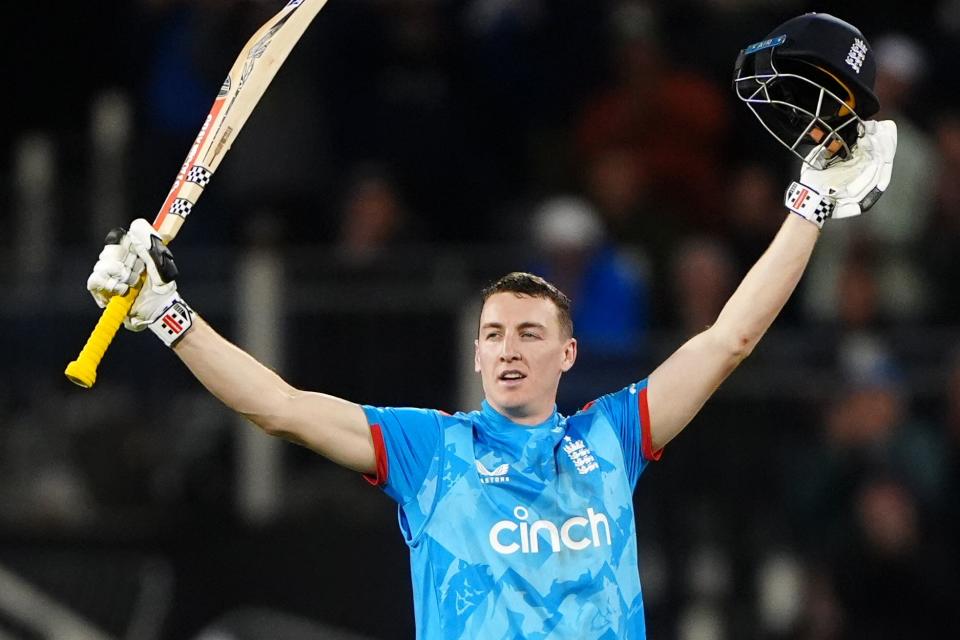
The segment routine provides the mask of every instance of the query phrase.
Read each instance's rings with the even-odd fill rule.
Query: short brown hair
[[[537,298],[543,298],[552,301],[557,308],[561,334],[566,338],[573,337],[573,323],[570,310],[571,304],[570,298],[552,284],[543,278],[530,273],[522,272],[512,272],[486,287],[481,292],[481,300],[484,304],[492,295],[505,292]]]

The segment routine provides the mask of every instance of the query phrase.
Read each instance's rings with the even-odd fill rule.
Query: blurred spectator
[[[416,236],[413,226],[413,221],[407,211],[394,181],[384,168],[373,165],[359,167],[350,179],[342,207],[336,243],[339,257],[349,266],[360,267],[381,257],[384,250],[402,244],[412,242]]]
[[[837,287],[837,328],[841,332],[839,336],[842,342],[844,336],[850,332],[863,332],[879,329],[884,323],[884,317],[879,301],[880,294],[874,262],[864,251],[852,250],[839,268]]]
[[[655,210],[653,198],[641,157],[633,150],[625,146],[611,146],[598,151],[585,161],[584,172],[585,188],[592,202],[596,204],[610,234],[619,241],[634,247],[641,247],[649,254],[654,271],[661,269],[667,262],[675,246],[688,230],[682,218],[669,212]],[[660,280],[662,274],[655,274],[653,279]]]
[[[822,439],[795,457],[796,464],[790,477],[791,491],[797,496],[792,502],[797,508],[798,526],[802,527],[810,549],[816,552],[823,552],[840,542],[848,525],[847,516],[856,500],[856,491],[866,477],[879,473],[893,475],[901,480],[927,514],[933,514],[943,506],[946,484],[945,451],[934,430],[911,414],[909,400],[902,382],[902,374],[882,345],[862,340],[849,342],[841,355],[840,370],[843,381],[833,394],[826,412]]]
[[[784,185],[789,182],[768,164],[750,160],[737,165],[729,173],[726,195],[724,199],[723,234],[731,252],[736,273],[745,274],[766,250],[782,224],[786,214],[783,204]],[[800,295],[794,295],[778,317],[777,326],[781,327],[794,323],[799,315]],[[808,279],[803,279],[799,286],[805,287]]]
[[[890,327],[892,319],[888,310],[883,304],[883,287],[882,278],[883,260],[876,255],[877,249],[868,239],[850,239],[850,246],[841,254],[834,256],[837,262],[830,267],[833,307],[830,314],[814,317],[823,321],[823,326],[831,328],[828,339],[842,343],[850,333],[871,333]],[[817,288],[823,284],[809,275],[804,278],[808,288]]]
[[[950,561],[952,556],[943,541],[931,535],[922,515],[922,508],[907,485],[893,476],[882,474],[864,478],[855,489],[851,528],[832,557],[833,578],[837,595],[845,621],[846,638],[888,639],[954,637],[960,629],[956,607],[960,582]]]
[[[606,390],[644,368],[630,349],[645,343],[657,309],[690,334],[713,322],[736,277],[760,256],[782,220],[788,158],[725,89],[736,51],[811,3],[761,0],[551,2],[547,0],[381,0],[330,4],[308,30],[252,117],[178,244],[234,245],[229,232],[249,228],[256,242],[282,243],[281,230],[314,252],[314,236],[333,245],[342,270],[290,257],[321,284],[297,291],[325,291],[347,274],[381,292],[402,276],[424,291],[430,278],[391,250],[418,240],[486,241],[498,227],[506,244],[533,218],[521,199],[580,177],[587,213],[533,219],[539,266],[573,294],[578,338],[591,343],[560,392],[578,400]],[[884,112],[900,126],[900,147],[890,189],[874,210],[859,219],[829,222],[801,289],[777,322],[780,327],[798,303],[826,322],[819,335],[805,321],[786,349],[765,348],[761,363],[801,372],[808,384],[793,386],[778,377],[745,400],[734,387],[708,407],[713,441],[679,442],[672,463],[650,471],[665,490],[649,495],[637,530],[666,541],[661,564],[641,559],[649,627],[669,637],[680,615],[689,630],[763,639],[741,579],[765,557],[746,535],[722,607],[722,630],[707,607],[683,607],[704,589],[682,579],[686,563],[715,578],[711,555],[669,530],[672,514],[690,512],[708,485],[725,508],[709,517],[719,530],[771,528],[770,538],[787,537],[779,509],[749,509],[774,493],[755,481],[783,468],[792,472],[785,507],[812,553],[802,558],[807,581],[798,639],[960,637],[955,621],[942,616],[945,593],[960,612],[956,540],[960,538],[960,354],[954,358],[945,388],[927,386],[925,352],[905,353],[913,377],[903,378],[872,340],[900,320],[930,318],[945,328],[926,339],[919,324],[908,324],[911,343],[933,344],[960,323],[960,96],[950,60],[960,42],[960,0],[940,0],[915,12],[892,5],[849,17],[868,33],[881,65],[877,85]],[[12,301],[6,351],[14,353],[0,400],[0,502],[4,567],[35,564],[63,576],[63,552],[85,556],[126,541],[178,561],[175,622],[165,635],[185,638],[202,617],[227,612],[205,635],[239,635],[232,606],[283,603],[294,613],[313,616],[324,602],[297,565],[254,553],[246,530],[231,519],[234,458],[219,406],[178,385],[179,365],[148,367],[118,388],[105,372],[94,400],[57,387],[61,358],[81,334],[63,329],[91,313],[86,293],[73,289],[42,309]],[[12,64],[14,124],[1,135],[11,143],[28,128],[56,129],[63,176],[56,198],[76,202],[91,156],[77,127],[90,96],[109,84],[138,95],[132,215],[154,214],[240,46],[279,5],[238,0],[140,0],[130,3],[63,3],[43,22],[15,7],[14,43],[32,43],[31,64]],[[330,475],[320,462],[321,483],[293,480],[285,499],[317,509],[318,521],[292,524],[317,549],[317,532],[380,551],[377,562],[407,566],[403,544],[355,535],[357,513],[385,513],[380,494],[369,494],[330,532],[328,494],[351,495],[352,477]],[[383,314],[331,312],[296,311],[289,328],[333,337],[316,348],[342,357],[350,327],[371,333],[383,324]],[[231,322],[229,259],[190,269],[190,252],[175,250],[185,273],[203,274],[207,311]],[[409,621],[406,600],[370,579],[388,636]],[[451,339],[449,316],[404,314],[424,345]],[[359,397],[395,393],[405,371],[350,377]],[[271,565],[255,595],[228,568],[261,556]],[[740,462],[719,478],[703,460],[728,445],[735,427]],[[44,71],[79,51],[92,72],[58,77]],[[338,624],[369,628],[369,611],[332,606]],[[455,383],[424,386],[422,401],[451,406]],[[269,618],[254,633],[275,638],[300,620]],[[86,578],[80,600],[113,597],[110,586]],[[81,38],[91,19],[114,26],[112,38]],[[910,403],[931,400],[935,426],[917,420]],[[795,592],[786,589],[774,600],[770,615],[783,615]],[[806,448],[788,445],[795,426],[817,442]],[[872,26],[895,25],[909,33],[872,38]],[[374,355],[397,347],[381,338],[364,343]],[[118,350],[108,360],[121,369],[138,354]],[[290,354],[294,371],[312,361],[310,351]],[[824,413],[810,403],[810,389],[830,399]],[[671,578],[651,592],[651,569]],[[481,253],[484,269],[510,259]],[[453,371],[446,360],[419,374]],[[752,161],[758,148],[773,150],[762,164]],[[124,337],[111,349],[142,349]],[[728,117],[745,119],[734,139]],[[598,28],[607,13],[617,34]],[[446,287],[452,279],[444,263],[437,268]],[[357,164],[373,156],[390,167]],[[279,596],[271,581],[297,593]]]
[[[804,614],[799,622],[796,635],[790,637],[800,640],[840,640],[843,626],[843,616],[829,569],[824,567],[817,567],[809,569],[805,586],[803,606]]]
[[[953,353],[943,396],[942,425],[944,429],[944,438],[947,452],[949,467],[950,489],[947,494],[955,497],[960,495],[960,348],[956,348]],[[960,501],[954,499],[949,502],[950,509],[946,512],[948,529],[953,531],[955,540],[960,539]]]
[[[895,33],[877,39],[874,43],[878,66],[875,90],[882,107],[876,119],[894,119],[898,128],[897,156],[890,185],[883,197],[865,216],[839,224],[828,224],[811,263],[806,302],[813,316],[826,320],[835,316],[839,300],[837,264],[841,264],[853,245],[868,242],[884,259],[877,264],[878,301],[885,314],[893,320],[923,319],[930,301],[925,280],[916,264],[916,257],[923,250],[920,244],[930,223],[938,161],[931,138],[910,116],[926,65],[925,53],[917,42],[904,34]]]
[[[925,264],[935,286],[937,306],[933,319],[943,324],[956,324],[960,319],[960,288],[956,285],[960,278],[960,262],[956,258],[960,250],[960,189],[956,188],[960,180],[960,111],[947,110],[940,114],[935,124],[935,136],[940,159],[940,164],[935,184],[935,209],[931,225],[924,242],[924,250],[919,256]]]
[[[783,195],[785,180],[781,179],[769,165],[756,161],[747,161],[733,168],[729,175],[724,217],[724,225],[738,271],[745,273],[765,251],[784,220]]]
[[[614,32],[611,43],[615,77],[612,86],[588,100],[576,131],[578,147],[583,164],[592,166],[597,156],[614,149],[625,158],[633,156],[624,166],[632,169],[656,206],[655,217],[638,226],[643,231],[665,221],[669,224],[679,222],[699,228],[717,224],[722,146],[728,127],[728,101],[711,80],[692,70],[677,68],[659,42],[663,36],[651,3],[625,0],[616,4],[610,15]],[[644,238],[624,237],[624,241],[636,241]]]
[[[208,83],[218,75],[224,75],[225,69],[216,70],[204,51],[213,41],[223,41],[227,25],[223,20],[225,8],[214,3],[185,2],[174,0],[140,0],[145,26],[152,37],[149,43],[143,89],[143,123],[147,129],[180,137],[194,138],[202,120],[198,120],[209,109],[216,94],[215,85]],[[231,1],[223,4],[230,5],[229,10],[238,10],[240,3]]]
[[[534,214],[532,234],[539,258],[532,271],[554,283],[571,297],[571,311],[577,340],[590,352],[634,352],[643,345],[649,326],[649,294],[642,257],[621,248],[609,237],[595,208],[587,201],[571,196],[561,196],[547,199]]]
[[[839,366],[838,374],[843,381],[868,379],[871,371],[881,371],[880,367],[890,367],[888,350],[880,338],[891,326],[890,318],[881,305],[881,296],[876,257],[872,253],[873,249],[870,244],[861,240],[853,245],[841,263],[837,265],[836,306],[834,317],[830,321],[818,326],[807,323],[805,330],[819,332],[813,340],[823,344],[821,365],[826,367]]]
[[[929,135],[914,118],[914,113],[923,107],[917,103],[918,94],[924,82],[928,62],[926,53],[917,41],[903,33],[893,33],[880,38],[874,43],[878,68],[875,89],[881,105],[877,119],[894,119],[898,127],[897,161],[888,191],[871,211],[873,235],[880,241],[899,249],[912,248],[928,224],[933,200],[937,161],[936,149]]]
[[[733,259],[727,247],[715,237],[701,236],[688,239],[680,246],[673,260],[671,278],[674,300],[670,306],[671,320],[673,327],[681,329],[685,334],[692,335],[704,330],[714,322],[736,286],[736,274]]]
[[[429,222],[432,234],[447,241],[476,237],[486,232],[481,220],[492,199],[489,194],[503,195],[491,174],[497,167],[493,161],[484,166],[478,160],[486,149],[482,147],[475,153],[464,152],[474,147],[467,138],[469,119],[462,116],[464,104],[457,91],[457,36],[461,35],[448,3],[413,0],[391,0],[383,2],[351,3],[350,9],[343,9],[341,31],[337,36],[340,46],[351,54],[333,62],[331,73],[341,95],[331,102],[338,127],[332,133],[341,156],[349,163],[362,162],[373,156],[388,163],[410,206]],[[463,213],[461,225],[443,224],[451,210]]]

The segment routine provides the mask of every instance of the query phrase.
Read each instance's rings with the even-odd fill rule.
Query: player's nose
[[[501,343],[501,348],[499,356],[500,360],[508,362],[521,359],[521,355],[519,351],[516,347],[516,340],[508,336]]]

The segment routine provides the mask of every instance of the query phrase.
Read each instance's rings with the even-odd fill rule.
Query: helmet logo
[[[844,61],[858,74],[859,74],[867,53],[867,46],[863,39],[855,38],[853,43]]]

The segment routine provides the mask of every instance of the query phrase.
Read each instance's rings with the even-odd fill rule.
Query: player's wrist
[[[174,347],[192,328],[194,321],[194,311],[175,290],[168,296],[155,319],[146,326],[168,347]]]
[[[822,229],[824,222],[833,215],[836,204],[835,198],[823,194],[820,190],[812,186],[795,181],[790,184],[785,193],[784,204],[788,210],[802,217]]]

